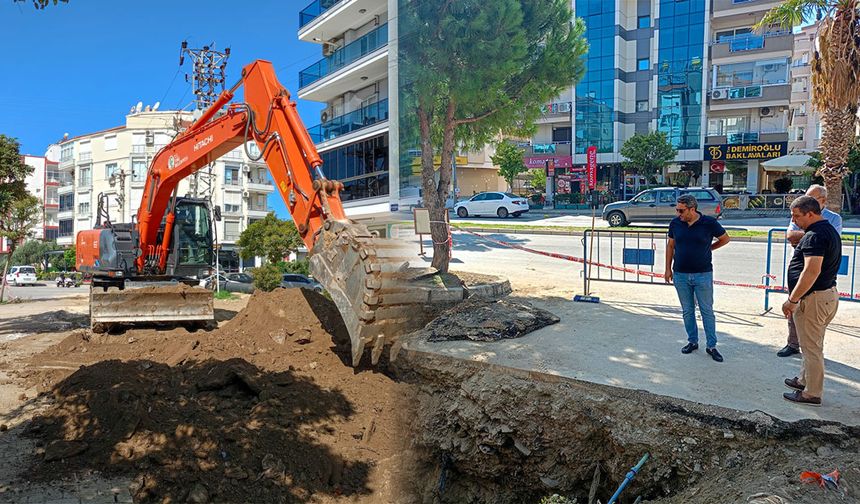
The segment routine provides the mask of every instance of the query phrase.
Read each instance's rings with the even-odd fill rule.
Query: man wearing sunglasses
[[[672,220],[669,227],[666,255],[665,282],[674,284],[682,307],[684,324],[687,335],[688,344],[681,349],[682,354],[689,354],[698,349],[698,331],[695,313],[697,303],[702,319],[707,342],[706,352],[717,362],[723,362],[723,357],[716,348],[717,341],[715,319],[713,308],[713,276],[712,251],[724,246],[731,241],[725,230],[715,218],[704,215],[697,210],[698,204],[696,198],[691,195],[680,195],[677,200],[676,209],[677,217]]]

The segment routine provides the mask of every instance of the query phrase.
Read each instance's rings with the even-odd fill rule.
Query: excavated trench
[[[618,501],[670,503],[783,502],[860,502],[860,466],[858,460],[860,429],[821,421],[784,422],[760,412],[742,412],[655,395],[644,391],[623,389],[404,349],[392,365],[399,380],[414,386],[413,449],[423,461],[415,481],[423,502],[477,503],[537,503],[554,493],[584,503],[607,502],[628,471],[647,452],[651,457]],[[801,483],[798,476],[802,470],[830,471],[835,467],[842,473],[838,491]]]

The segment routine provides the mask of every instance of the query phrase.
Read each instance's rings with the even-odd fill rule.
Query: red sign
[[[554,160],[551,159],[546,162],[547,172],[547,176],[552,178],[555,174],[555,164]]]
[[[591,191],[596,187],[597,177],[597,150],[596,146],[590,146],[587,150],[587,173],[588,187]]]
[[[540,156],[524,156],[524,162],[525,166],[530,169],[541,168],[547,168],[547,161],[552,160],[556,168],[568,168],[572,166],[572,156],[538,155]]]
[[[717,174],[724,173],[726,167],[724,161],[710,161],[710,172]]]

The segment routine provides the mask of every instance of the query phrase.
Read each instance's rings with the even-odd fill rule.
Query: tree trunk
[[[425,206],[429,209],[431,222],[431,234],[434,252],[431,266],[441,272],[448,272],[451,251],[450,232],[447,220],[447,211],[445,207],[452,178],[453,167],[454,133],[455,127],[454,116],[455,106],[450,100],[446,109],[441,152],[441,161],[438,173],[438,181],[433,159],[434,150],[432,143],[432,118],[431,113],[423,104],[418,107],[419,124],[421,137],[422,157],[422,182]]]
[[[4,298],[5,291],[6,285],[6,276],[11,259],[12,252],[9,250],[5,263],[4,261],[4,266],[3,270],[2,277],[0,277],[0,303],[2,303]]]
[[[823,129],[820,147],[824,163],[818,170],[819,175],[823,177],[828,192],[827,207],[834,212],[840,212],[842,208],[842,180],[848,172],[847,161],[850,148],[854,139],[856,118],[856,109],[825,109],[823,116]]]

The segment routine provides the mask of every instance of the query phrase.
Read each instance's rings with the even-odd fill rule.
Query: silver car
[[[606,205],[603,210],[602,217],[612,227],[624,226],[633,222],[670,222],[676,215],[675,207],[678,196],[686,194],[694,195],[698,202],[698,209],[702,214],[718,218],[722,215],[721,197],[714,188],[687,188],[665,187],[642,191],[630,200],[617,202]]]
[[[323,293],[323,287],[317,282],[302,274],[291,274],[283,274],[281,285],[282,288],[305,288],[319,293]]]

